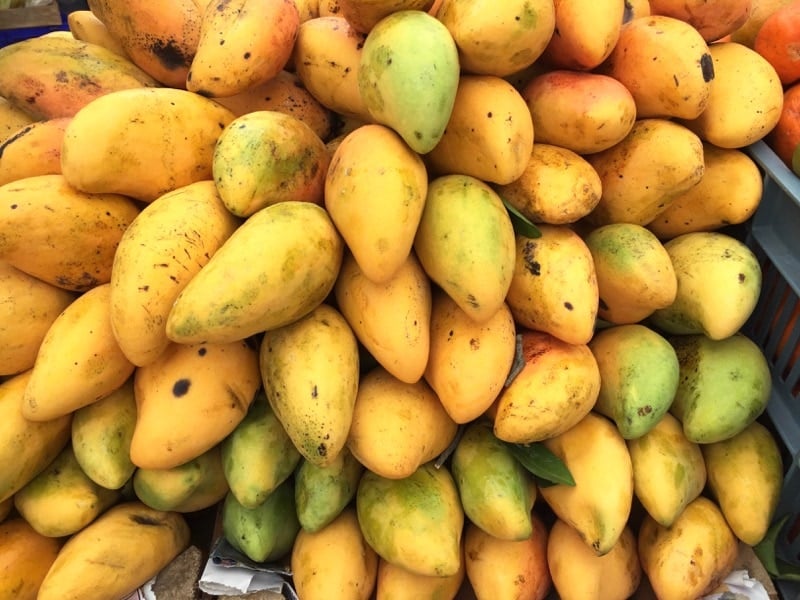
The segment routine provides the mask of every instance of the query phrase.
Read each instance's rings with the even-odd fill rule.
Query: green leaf
[[[510,216],[515,234],[530,238],[537,238],[541,237],[541,231],[528,219],[505,199],[501,195],[501,199]]]
[[[782,530],[790,515],[787,515],[775,521],[770,527],[762,541],[753,547],[754,552],[770,575],[775,579],[779,579],[795,581],[800,581],[800,567],[787,562],[777,556],[776,551],[777,540]]]
[[[575,482],[569,470],[562,460],[541,443],[519,444],[505,442],[507,446],[516,459],[531,473],[537,478],[543,481],[543,485],[550,485],[559,484],[571,486],[575,486]]]

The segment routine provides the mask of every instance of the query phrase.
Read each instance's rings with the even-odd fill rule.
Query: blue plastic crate
[[[13,43],[41,35],[49,32],[68,29],[66,17],[69,11],[65,11],[60,1],[49,6],[37,7],[29,9],[4,9],[10,12],[29,11],[36,11],[32,24],[28,19],[26,25],[32,26],[22,26],[15,28],[4,28],[0,25],[0,48],[4,47]],[[4,19],[14,24],[27,20],[17,17]]]
[[[789,515],[789,521],[782,531],[778,546],[779,555],[786,560],[800,566],[800,180],[762,140],[747,149],[764,172],[764,188],[761,202],[751,222],[747,237],[748,245],[758,257],[763,271],[762,291],[758,304],[744,330],[762,349],[771,366],[774,388],[766,412],[783,444],[787,456],[784,488],[775,518]],[[779,590],[785,600],[800,600],[800,585],[777,582]]]

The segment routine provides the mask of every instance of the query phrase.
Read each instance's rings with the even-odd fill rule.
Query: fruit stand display
[[[751,586],[753,598],[800,598],[800,410],[800,259],[794,247],[800,216],[800,130],[790,94],[797,80],[788,48],[800,1],[494,0],[92,0],[65,16],[65,29],[7,41],[0,49],[0,599],[119,600],[165,588],[164,578],[190,574],[189,589],[165,597],[214,598],[201,566],[241,564],[276,584],[275,597],[294,599],[696,600]]]

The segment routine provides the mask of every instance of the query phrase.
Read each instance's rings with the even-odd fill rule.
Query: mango
[[[154,469],[138,468],[133,475],[133,489],[138,499],[148,506],[156,510],[186,513],[199,511],[210,507],[223,500],[229,490],[223,467],[219,444],[197,457],[182,464],[168,469]]]
[[[529,473],[514,456],[506,445],[493,434],[491,423],[485,420],[477,420],[466,426],[452,455],[451,471],[458,489],[465,515],[473,523],[493,537],[510,540],[523,540],[532,534],[531,511],[536,495]]]
[[[612,0],[574,0],[564,2],[560,1],[555,2],[555,30],[544,52],[544,60],[558,68],[564,68],[579,71],[589,71],[600,65],[609,55],[619,39],[624,16],[625,4]]]
[[[472,522],[467,522],[464,533],[464,555],[466,575],[477,600],[489,600],[501,598],[514,598],[518,600],[544,600],[553,585],[547,562],[548,531],[542,520],[535,512],[531,516],[532,527],[530,535],[523,540],[505,540],[493,537]]]
[[[390,479],[400,479],[410,476],[424,464],[438,457],[449,445],[456,436],[458,426],[449,416],[428,384],[422,379],[414,383],[403,382],[392,375],[382,367],[376,366],[362,375],[360,380],[350,428],[347,446],[353,454],[366,468],[380,476]]]
[[[294,499],[294,485],[292,479],[288,479],[281,484],[257,507],[250,509],[243,507],[231,493],[227,494],[222,504],[222,532],[226,540],[236,549],[255,562],[263,562],[277,560],[291,553],[295,537],[301,529],[295,512]]]
[[[380,558],[378,562],[375,597],[384,600],[452,600],[457,597],[465,578],[465,568],[463,560],[460,568],[455,574],[447,576],[431,576],[414,573],[398,565]]]
[[[242,506],[252,509],[262,503],[276,487],[292,475],[302,457],[270,405],[262,386],[257,393],[246,414],[242,420],[229,435],[224,438],[220,444],[220,449],[223,471],[231,492]]]
[[[339,13],[350,22],[356,30],[367,33],[383,18],[394,12],[401,10],[426,10],[432,6],[432,0],[371,0],[367,1],[351,0],[337,0]]]
[[[635,323],[610,327],[598,331],[589,343],[589,347],[595,357],[600,373],[601,386],[594,410],[612,419],[625,440],[634,439],[645,434],[655,426],[668,411],[673,401],[678,385],[679,367],[677,355],[669,342],[657,332],[642,324]]]
[[[688,440],[698,443],[712,443],[729,439],[742,431],[764,412],[770,395],[772,382],[769,365],[759,346],[743,334],[738,333],[720,340],[713,340],[702,334],[675,336],[669,339],[678,357],[680,368],[680,380],[670,412],[681,421]]]
[[[402,10],[393,13],[380,20],[367,35],[361,51],[357,80],[363,102],[374,121],[388,126],[395,130],[415,152],[423,154],[431,151],[441,139],[451,115],[458,86],[460,71],[457,47],[451,35],[443,23],[426,12],[418,10]]]
[[[700,446],[686,438],[680,422],[668,412],[654,427],[640,437],[626,441],[633,465],[634,485],[634,494],[650,517],[665,528],[671,526],[688,504],[701,494],[707,481],[707,472]]]
[[[488,183],[507,184],[517,179],[525,169],[533,148],[534,127],[528,106],[518,90],[509,82],[499,76],[489,75],[461,75],[453,108],[446,128],[439,142],[425,157],[426,163],[434,174],[460,174],[473,176]]]
[[[443,291],[436,289],[433,294],[430,323],[430,350],[423,377],[435,392],[450,417],[458,424],[470,422],[484,413],[501,392],[514,360],[516,345],[516,327],[509,306],[504,303],[495,315],[484,323],[477,323]]]
[[[593,258],[599,291],[598,317],[612,324],[635,324],[649,317],[655,310],[668,307],[675,301],[678,285],[676,273],[669,254],[657,237],[644,226],[632,223],[614,223],[592,229],[583,238]]]
[[[542,237],[532,238],[519,234],[515,238],[515,262],[506,300],[519,326],[546,332],[570,344],[586,344],[593,336],[598,308],[599,293],[596,272],[590,251],[580,236],[567,225],[538,225]]]
[[[291,551],[290,561],[294,585],[299,596],[305,600],[328,600],[334,598],[345,600],[369,600],[375,587],[377,574],[378,556],[366,541],[360,528],[355,508],[349,506],[333,522],[316,532],[299,531]]]
[[[433,282],[440,286],[455,302],[477,322],[484,322],[496,314],[505,300],[514,272],[515,251],[513,226],[507,211],[500,198],[487,183],[467,175],[454,174],[437,177],[429,182],[425,205],[413,246],[423,268]]]
[[[400,479],[387,479],[368,470],[361,477],[356,496],[356,507],[359,525],[366,541],[381,558],[421,575],[448,576],[455,574],[461,567],[461,546],[464,515],[455,482],[447,466],[436,467],[431,461],[422,465],[408,476]]]
[[[645,517],[639,529],[637,544],[643,572],[647,577],[657,598],[664,600],[683,600],[703,597],[717,586],[730,572],[734,566],[738,551],[737,541],[719,508],[713,501],[703,496],[699,496],[687,506],[670,527],[662,526],[649,516]]]
[[[690,232],[674,238],[663,244],[669,255],[677,278],[677,288],[675,300],[668,306],[655,310],[649,318],[649,323],[670,334],[703,334],[714,340],[721,340],[734,334],[740,330],[754,310],[761,290],[762,276],[760,264],[754,253],[745,243],[730,235],[720,232]]]
[[[364,471],[364,467],[346,447],[331,464],[321,467],[302,459],[294,474],[296,511],[301,527],[308,532],[318,531],[337,518],[355,496],[359,480]]]
[[[554,587],[560,600],[626,600],[634,595],[642,579],[642,572],[637,549],[636,538],[629,526],[625,528],[612,548],[604,555],[598,556],[585,543],[576,529],[560,519],[556,519],[550,529],[547,541],[547,561]]]
[[[189,282],[176,299],[169,313],[166,325],[168,338],[179,343],[238,341],[253,335],[288,324],[308,314],[321,303],[332,289],[340,268],[344,247],[344,243],[327,213],[321,206],[309,202],[285,201],[261,209],[246,219]],[[244,263],[251,268],[242,269]]]
[[[494,434],[503,441],[514,443],[529,443],[546,439],[562,434],[581,421],[591,410],[597,400],[601,386],[600,372],[594,355],[586,344],[570,344],[544,332],[532,330],[521,330],[521,349],[522,367],[504,388],[487,412],[493,423]]]
[[[431,283],[414,253],[408,253],[390,278],[379,283],[370,279],[360,267],[354,255],[348,252],[344,256],[339,274],[334,285],[334,294],[339,310],[360,343],[378,363],[400,380],[409,383],[417,382],[422,376],[427,365],[430,347],[431,310]]]
[[[390,128],[377,124],[368,124],[359,127],[344,136],[333,153],[325,178],[324,191],[324,206],[365,276],[373,282],[384,283],[392,277],[408,258],[422,213],[427,192],[428,176],[423,160]],[[380,195],[374,192],[380,188]]]
[[[257,110],[237,117],[224,128],[215,145],[212,160],[212,176],[221,200],[231,213],[240,217],[248,217],[262,208],[282,201],[303,201],[322,204],[325,176],[330,159],[322,139],[305,123],[298,118],[275,110]]]
[[[557,516],[577,530],[584,541],[599,557],[606,554],[613,548],[622,534],[629,520],[634,494],[633,468],[625,441],[611,421],[596,413],[590,412],[577,424],[563,433],[543,442],[548,449],[561,459],[570,472],[575,482],[574,486],[562,484],[541,487],[538,492]]]
[[[780,497],[784,479],[781,451],[770,430],[756,420],[739,433],[726,440],[702,445],[701,450],[708,474],[708,487],[719,506],[727,522],[738,539],[752,547],[762,541],[772,522]]]

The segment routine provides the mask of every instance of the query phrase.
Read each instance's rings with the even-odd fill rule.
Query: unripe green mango
[[[764,411],[771,392],[771,376],[768,363],[761,350],[754,342],[740,332],[722,340],[714,340],[702,334],[676,336],[668,338],[675,349],[680,367],[680,380],[670,412],[680,420],[687,438],[696,443],[711,443],[729,439],[743,430]]]
[[[437,467],[429,461],[405,478],[389,479],[367,470],[361,478],[356,496],[356,507],[359,525],[368,544],[384,559],[417,574],[433,576],[451,576],[461,568],[461,544],[464,516],[456,485],[450,472],[446,466]]]
[[[265,500],[273,490],[292,474],[302,457],[272,409],[262,387],[256,395],[245,417],[233,431],[221,443],[221,452],[223,469],[231,491],[245,508],[255,508]]]
[[[607,328],[596,332],[589,344],[599,367],[601,376],[600,393],[593,409],[612,419],[625,440],[638,438],[653,428],[670,408],[678,385],[679,365],[675,351],[669,342],[657,332],[642,324],[627,324]]]
[[[421,10],[401,10],[384,17],[368,33],[362,49],[358,74],[358,87],[365,106],[375,121],[394,129],[414,151],[423,154],[431,151],[441,139],[451,115],[459,82],[460,68],[457,47],[449,31],[438,19]]]
[[[280,485],[257,508],[249,509],[241,505],[231,493],[227,494],[222,505],[222,531],[225,538],[233,547],[255,562],[265,562],[280,559],[290,552],[296,536],[301,528],[296,514],[294,498],[294,481],[290,477]]]
[[[317,532],[334,520],[355,496],[359,481],[364,471],[364,467],[349,450],[346,446],[328,466],[318,466],[304,459],[295,473],[295,499],[297,515],[302,529],[311,532]]]
[[[494,537],[507,540],[525,540],[532,534],[531,510],[535,495],[535,488],[527,471],[511,453],[507,446],[494,435],[490,421],[476,420],[467,426],[452,456],[451,470],[457,486],[465,515],[476,525]]]

